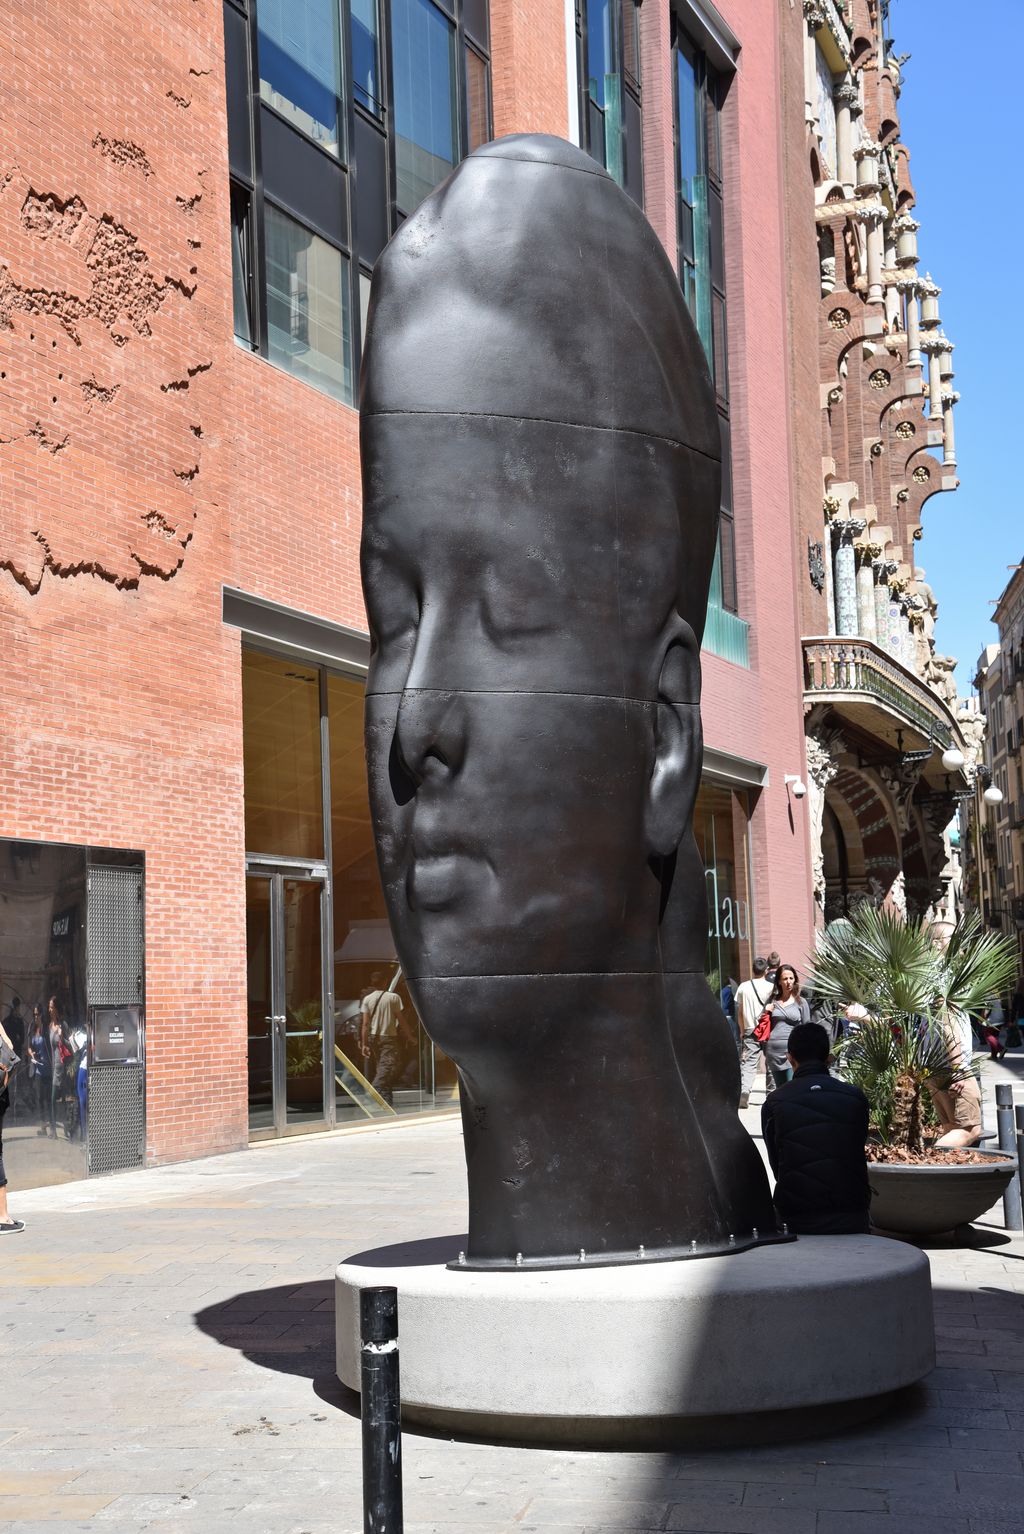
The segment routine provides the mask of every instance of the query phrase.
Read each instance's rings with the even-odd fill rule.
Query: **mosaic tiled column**
[[[875,599],[875,581],[872,557],[873,549],[869,546],[857,550],[857,569],[856,573],[858,618],[858,626],[861,637],[877,642],[877,629]]]
[[[900,663],[904,664],[904,644],[905,620],[902,612],[899,595],[890,588],[888,590],[887,619],[887,641],[886,648],[891,657]]]
[[[896,564],[892,561],[881,559],[873,563],[875,582],[876,642],[886,653],[891,653],[889,634],[890,621],[889,610],[890,605],[889,578],[896,573]]]
[[[835,540],[834,569],[837,634],[841,636],[857,636],[859,632],[857,591],[856,558],[853,539],[863,531],[866,523],[858,519],[846,519],[833,524]]]

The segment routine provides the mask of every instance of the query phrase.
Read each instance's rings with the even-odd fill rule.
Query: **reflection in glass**
[[[377,0],[351,0],[352,58],[352,74],[355,99],[375,115],[382,115],[383,108],[381,99],[379,59],[379,36]]]
[[[0,842],[0,1021],[22,1063],[9,1079],[6,1108],[0,1107],[5,1168],[12,1195],[25,1189],[77,1179],[87,1175],[88,1023],[86,945],[86,852],[80,847],[4,840]]]
[[[323,1119],[323,979],[321,933],[321,884],[317,881],[298,881],[282,880],[284,1043],[284,1073],[287,1123],[292,1124]]]
[[[430,0],[392,0],[391,12],[396,148],[397,201],[400,212],[407,214],[451,171],[456,161],[458,140],[455,77],[455,27]]]
[[[248,993],[248,1095],[250,1132],[274,1127],[273,1096],[271,957],[271,882],[269,878],[251,877],[246,879],[246,926]]]
[[[236,339],[249,347],[252,343],[251,296],[251,257],[249,211],[249,193],[242,187],[232,184],[230,194],[231,222],[232,281],[234,332]]]
[[[702,782],[699,791],[693,819],[694,834],[705,868],[708,915],[706,968],[709,984],[725,1008],[736,983],[751,976],[752,944],[748,842],[748,811],[745,794]]]
[[[340,91],[341,61],[338,0],[258,0],[260,97],[309,137],[336,156],[339,151],[340,124],[342,119]]]
[[[490,140],[489,74],[486,63],[472,48],[466,47],[466,73],[468,112],[468,153]]]
[[[246,650],[242,656],[243,708],[243,735],[246,847],[249,852],[313,858],[323,856],[322,801],[318,677],[317,668]]]
[[[352,403],[351,354],[347,258],[336,248],[268,203],[265,218],[267,273],[268,356],[273,361],[322,390],[347,403]]]
[[[336,1113],[339,1125],[373,1116],[387,1117],[453,1105],[457,1099],[456,1070],[422,1030],[411,998],[398,967],[379,878],[369,813],[363,734],[363,685],[347,677],[327,674],[331,794],[331,838],[333,865]],[[375,1004],[375,998],[392,989],[401,1007]],[[390,1051],[384,1058],[385,1032]]]

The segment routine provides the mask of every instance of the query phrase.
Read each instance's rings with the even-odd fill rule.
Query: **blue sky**
[[[960,490],[932,497],[924,506],[922,538],[915,555],[939,601],[937,650],[958,657],[957,680],[961,696],[970,693],[977,655],[997,638],[989,599],[998,597],[1010,575],[1006,567],[1024,557],[1024,496],[1017,481],[1022,396],[1017,351],[1024,224],[1018,178],[1022,85],[1018,63],[1024,53],[1024,0],[991,0],[983,5],[965,0],[891,0],[889,31],[897,54],[909,52],[899,106],[903,137],[911,152],[910,171],[918,202],[920,268],[941,287],[942,328],[954,343],[955,388],[962,396],[954,417]]]

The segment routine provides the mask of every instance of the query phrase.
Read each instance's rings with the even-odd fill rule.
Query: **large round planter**
[[[909,1235],[938,1234],[972,1222],[986,1212],[999,1198],[1014,1175],[1015,1167],[1011,1160],[999,1159],[999,1152],[978,1151],[989,1160],[987,1165],[932,1165],[869,1163],[868,1172],[872,1193],[870,1219],[874,1228]]]

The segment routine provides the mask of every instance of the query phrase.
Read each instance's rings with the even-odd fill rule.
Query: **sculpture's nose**
[[[395,745],[400,764],[416,787],[427,781],[439,780],[457,773],[464,759],[466,738],[465,701],[461,695],[433,689],[407,689],[402,696],[396,724]]]

